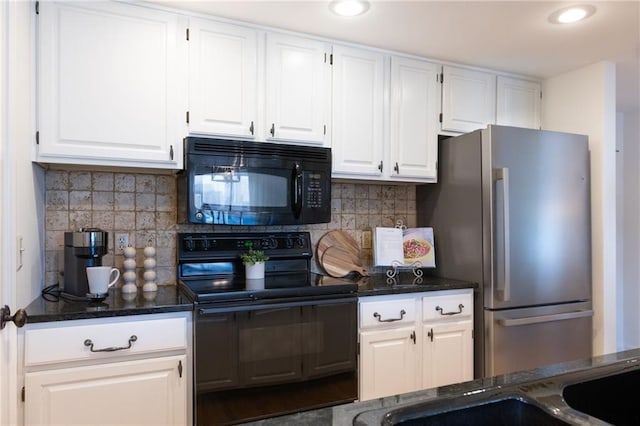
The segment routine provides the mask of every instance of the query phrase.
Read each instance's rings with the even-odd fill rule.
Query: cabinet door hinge
[[[35,140],[36,140],[36,144],[39,145],[39,131],[36,131]]]
[[[35,4],[35,11],[36,15],[39,15],[39,1],[36,1]]]
[[[189,28],[186,28],[186,40],[189,41]]]
[[[21,390],[21,401],[24,402],[25,402],[25,396],[26,390],[25,392],[25,387],[23,386]]]
[[[324,124],[323,129],[324,135],[328,134],[327,133],[327,126],[325,125]]]
[[[187,111],[186,114],[186,123],[189,124],[189,117],[190,119],[189,115],[189,111]]]
[[[182,378],[182,376],[183,368],[182,363],[180,359],[178,366],[179,377]]]
[[[332,52],[329,56],[329,64],[332,65],[333,65],[333,56]]]
[[[440,83],[443,83],[444,79],[443,73],[440,73]]]
[[[439,122],[442,123],[443,121],[443,115],[441,112],[439,115]]]

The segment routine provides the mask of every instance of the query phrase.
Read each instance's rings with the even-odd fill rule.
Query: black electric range
[[[311,272],[310,263],[313,253],[309,232],[277,232],[273,233],[178,233],[178,276],[181,293],[194,303],[194,386],[197,425],[234,424],[320,407],[352,402],[358,398],[357,373],[357,284],[352,281],[322,276]],[[246,279],[240,255],[250,247],[263,250],[270,257],[266,264],[264,279]]]

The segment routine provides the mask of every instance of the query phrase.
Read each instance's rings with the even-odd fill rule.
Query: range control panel
[[[311,257],[312,252],[310,234],[306,232],[279,232],[277,233],[178,233],[177,237],[179,261],[194,258],[215,260],[232,259],[252,248],[256,250],[262,250],[270,257]]]

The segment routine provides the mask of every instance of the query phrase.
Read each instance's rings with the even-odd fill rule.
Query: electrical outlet
[[[129,235],[126,233],[116,233],[115,236],[116,248],[118,253],[122,253],[124,250],[129,244]]]
[[[371,249],[372,247],[372,231],[370,230],[363,230],[362,233],[362,238],[361,245],[362,249]]]

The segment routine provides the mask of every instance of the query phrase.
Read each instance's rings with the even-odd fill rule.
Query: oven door
[[[196,309],[195,362],[195,376],[198,424],[232,423],[357,400],[357,298],[349,297],[324,300],[302,300],[279,303],[250,305],[238,307],[205,307],[201,305]]]

